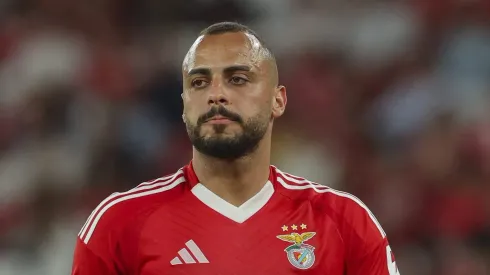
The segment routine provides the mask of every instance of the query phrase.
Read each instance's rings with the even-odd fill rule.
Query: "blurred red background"
[[[190,161],[191,149],[181,118],[181,61],[200,29],[218,21],[230,20],[248,24],[260,34],[277,55],[281,82],[287,86],[289,102],[286,114],[275,125],[273,163],[281,169],[354,194],[370,207],[388,234],[402,275],[429,275],[490,274],[490,99],[490,1],[397,0],[339,1],[307,0],[179,1],[125,0],[76,1],[72,0],[7,0],[0,3],[0,275],[21,274],[69,274],[76,235],[91,211],[107,194],[128,189],[144,181],[173,171]]]

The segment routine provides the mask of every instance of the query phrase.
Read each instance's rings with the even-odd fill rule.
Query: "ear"
[[[185,115],[185,103],[184,96],[185,96],[184,92],[181,93],[182,105],[182,119],[184,123],[186,122]]]
[[[276,86],[272,107],[272,117],[274,118],[278,118],[284,114],[287,102],[287,100],[286,87],[285,87],[281,85],[277,87]]]

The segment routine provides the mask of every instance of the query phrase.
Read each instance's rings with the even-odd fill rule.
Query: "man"
[[[285,87],[278,85],[278,75],[275,60],[271,52],[251,29],[239,24],[226,22],[213,25],[204,30],[187,53],[182,68],[184,83],[182,96],[184,107],[183,119],[193,146],[193,160],[172,175],[143,183],[127,192],[111,194],[92,213],[80,232],[76,248],[72,275],[150,274],[229,275],[291,274],[366,275],[399,275],[385,232],[365,205],[352,195],[332,189],[286,173],[270,165],[271,134],[274,121],[284,113],[287,100]]]

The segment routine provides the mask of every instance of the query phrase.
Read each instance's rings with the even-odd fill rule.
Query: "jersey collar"
[[[192,160],[191,160],[188,165],[187,165],[183,168],[185,177],[191,189],[199,183],[199,180],[193,168]],[[273,184],[274,188],[277,188],[277,176],[275,168],[272,165],[270,166],[269,181]]]
[[[188,165],[187,165],[183,168],[185,177],[191,189],[197,184],[199,183],[199,180],[193,168],[192,161],[190,161]]]
[[[275,187],[277,186],[276,181],[276,172],[273,166],[270,166],[270,172],[269,179],[258,193],[240,206],[235,206],[227,202],[215,194],[200,183],[192,167],[192,161],[184,168],[184,172],[191,191],[195,197],[205,205],[225,217],[237,223],[243,223],[253,216],[265,206],[273,196]]]

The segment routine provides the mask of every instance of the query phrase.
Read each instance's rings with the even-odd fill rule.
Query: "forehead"
[[[250,65],[259,68],[264,58],[261,54],[262,48],[256,38],[250,35],[243,33],[224,33],[224,34],[204,36],[197,39],[187,54],[183,64],[183,71],[186,72],[193,68],[200,67],[217,68],[240,64]]]

